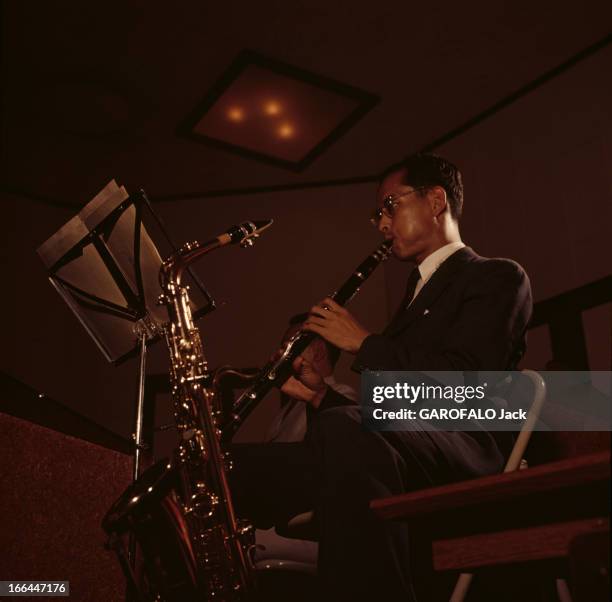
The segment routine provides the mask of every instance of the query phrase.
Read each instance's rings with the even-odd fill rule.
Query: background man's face
[[[422,259],[421,255],[426,254],[433,233],[435,221],[434,216],[427,194],[423,195],[420,191],[399,198],[392,218],[383,215],[378,226],[379,231],[388,239],[393,239],[392,251],[399,260],[418,260]],[[377,207],[381,207],[385,198],[390,196],[396,197],[413,189],[413,187],[403,183],[404,172],[402,170],[389,174],[382,182],[377,193]]]
[[[323,339],[317,337],[301,354],[304,358],[312,364],[316,372],[325,377],[330,376],[333,372],[333,363],[331,359],[327,344]],[[284,334],[282,342],[284,344],[297,332],[302,328],[302,323],[291,325]]]

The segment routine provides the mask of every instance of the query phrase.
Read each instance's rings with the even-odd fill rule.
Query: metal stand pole
[[[145,380],[146,375],[147,333],[145,328],[141,327],[138,331],[139,341],[139,356],[137,400],[134,433],[133,479],[134,483],[139,477],[141,472],[142,454],[148,447],[144,440],[143,426],[144,420]],[[128,546],[128,561],[131,573],[136,584],[136,539],[132,530],[129,535]],[[137,599],[134,592],[138,592],[138,587],[131,586],[128,579],[128,587],[126,593],[126,602],[132,602]]]
[[[140,475],[142,452],[148,448],[144,440],[143,430],[144,414],[145,381],[146,371],[146,358],[147,350],[146,346],[147,336],[146,332],[143,328],[139,335],[139,354],[138,387],[137,402],[134,433],[135,446],[133,464],[133,480],[136,481]]]

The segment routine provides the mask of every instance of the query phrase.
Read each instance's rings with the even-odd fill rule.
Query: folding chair
[[[526,466],[523,459],[524,454],[546,398],[546,384],[540,375],[536,371],[526,369],[521,372],[530,379],[534,388],[533,400],[524,423],[514,445],[507,461],[503,472],[512,472]],[[453,591],[449,602],[463,602],[467,594],[473,579],[473,574],[469,573],[462,573],[459,577]]]

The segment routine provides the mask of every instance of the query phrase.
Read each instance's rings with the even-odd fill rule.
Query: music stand
[[[162,260],[157,248],[143,222],[143,216],[149,214],[151,230],[159,230],[159,242],[174,251],[174,247],[161,221],[154,212],[143,191],[131,196],[113,180],[73,218],[36,250],[49,272],[49,281],[68,305],[109,362],[117,365],[138,354],[138,389],[133,437],[135,441],[133,469],[134,481],[140,476],[141,453],[148,448],[143,430],[144,412],[144,391],[147,347],[161,338],[167,318],[166,309],[156,303],[161,292],[158,278]],[[215,308],[215,302],[200,282],[190,273],[194,294],[194,316],[198,317]]]

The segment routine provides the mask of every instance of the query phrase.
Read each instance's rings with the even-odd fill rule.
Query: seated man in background
[[[257,564],[269,567],[286,566],[287,562],[291,562],[294,569],[308,574],[317,566],[318,544],[314,541],[283,537],[273,527],[269,529],[256,529],[256,542],[258,546],[255,557]],[[287,443],[303,441],[308,435],[312,422],[312,414],[316,411],[299,399],[294,399],[285,393],[280,392],[280,407],[267,429],[264,440],[269,443]],[[349,399],[356,400],[356,392],[350,386],[337,383],[332,375],[340,353],[338,349],[321,339],[315,339],[303,353],[303,357],[309,361],[324,378],[326,384]],[[308,317],[307,312],[292,317],[281,341],[281,347],[287,343],[289,339],[301,329],[303,323]],[[307,393],[306,387],[295,380],[294,386],[303,388],[303,393]],[[297,592],[291,592],[292,597],[297,599]],[[303,514],[305,522],[311,516]]]
[[[273,419],[266,432],[265,441],[270,442],[295,442],[303,440],[307,432],[309,423],[312,416],[313,408],[299,399],[291,398],[288,394],[281,391],[280,402],[281,406],[279,411]],[[301,355],[314,366],[317,373],[322,376],[327,386],[354,402],[357,398],[356,392],[350,386],[335,382],[333,371],[339,357],[340,352],[337,348],[321,339],[316,339]],[[296,315],[290,319],[288,328],[284,334],[281,342],[282,346],[296,333],[300,330],[303,324],[308,318],[308,313]],[[306,387],[295,380],[294,387]],[[308,394],[306,389],[301,393]]]

